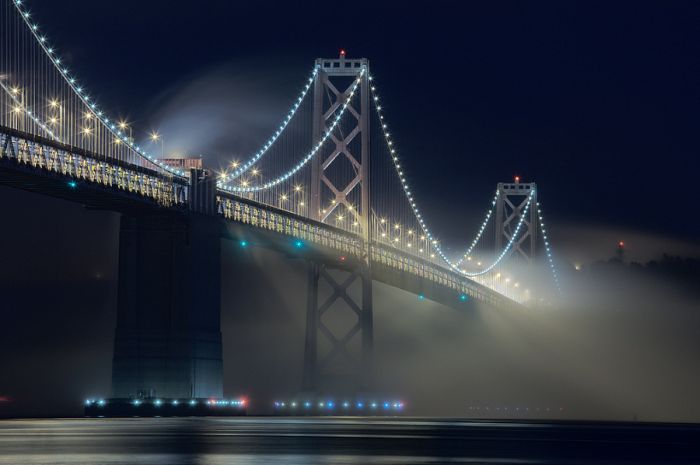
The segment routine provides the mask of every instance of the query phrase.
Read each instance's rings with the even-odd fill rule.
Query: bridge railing
[[[14,129],[0,126],[0,159],[11,160],[21,166],[58,174],[79,181],[85,181],[139,195],[166,207],[186,205],[188,193],[186,180],[174,178],[154,170],[113,159],[109,159],[81,148],[59,143],[40,136],[27,134]]]
[[[512,300],[447,268],[435,264],[429,261],[401,251],[392,247],[373,241],[371,249],[371,261],[405,272],[415,275],[453,290],[457,293],[482,301],[497,304]]]
[[[362,238],[344,230],[248,199],[241,198],[219,190],[217,197],[218,213],[226,219],[299,239],[330,248],[344,254],[362,258],[365,249]],[[442,267],[430,261],[402,251],[390,245],[372,241],[369,248],[371,261],[394,269],[420,277],[453,290],[457,293],[466,297],[502,306],[512,304],[513,300],[481,284],[462,276],[446,267]]]
[[[331,248],[345,254],[350,254],[360,258],[363,254],[363,244],[361,238],[336,228],[298,216],[294,214],[258,203],[254,201],[240,198],[220,191],[217,200],[219,212],[224,218],[263,229],[290,236]]]

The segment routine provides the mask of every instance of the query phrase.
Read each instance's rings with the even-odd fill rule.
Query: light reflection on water
[[[63,465],[236,465],[240,464],[253,465],[423,465],[443,463],[534,463],[529,461],[450,456],[442,451],[436,455],[429,450],[415,450],[411,445],[417,438],[432,439],[436,427],[451,428],[465,423],[446,421],[345,418],[239,418],[151,418],[18,420],[0,421],[0,464]],[[481,423],[467,423],[475,427]]]
[[[314,454],[289,455],[247,454],[238,455],[220,454],[195,455],[191,456],[174,454],[100,454],[38,455],[28,454],[4,456],[0,457],[0,464],[57,465],[128,465],[136,464],[141,465],[430,465],[450,463],[515,464],[544,463],[530,461],[509,459],[459,458],[431,457],[381,456],[320,455]]]
[[[664,427],[608,424],[590,425],[469,421],[443,421],[373,418],[239,418],[154,418],[11,420],[0,421],[0,464],[61,465],[278,465],[420,465],[473,463],[494,464],[617,464],[641,459],[646,463],[669,463],[669,455],[689,452],[696,459],[694,444],[700,443],[700,428]],[[667,448],[655,449],[646,446],[658,443]],[[700,463],[692,460],[677,460],[672,463]]]

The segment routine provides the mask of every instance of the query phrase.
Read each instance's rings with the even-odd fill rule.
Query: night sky
[[[700,255],[700,220],[696,213],[696,180],[700,174],[700,6],[696,2],[230,2],[124,1],[106,3],[87,0],[27,1],[35,19],[100,106],[114,117],[127,118],[144,142],[152,129],[164,134],[167,152],[203,154],[212,167],[219,167],[231,154],[245,154],[259,146],[278,124],[319,57],[336,57],[341,47],[350,57],[368,57],[406,172],[431,225],[454,248],[472,236],[498,183],[518,175],[536,183],[556,251],[563,261],[611,256],[617,240],[625,238],[633,258],[648,259],[666,251],[683,255]],[[1,187],[3,244],[0,290],[4,291],[1,364],[8,376],[0,392],[20,402],[18,412],[67,412],[74,399],[109,388],[112,330],[115,315],[118,215],[106,212],[85,212],[80,206]],[[415,399],[436,394],[425,378],[409,374],[415,364],[432,365],[428,355],[440,356],[433,377],[449,384],[449,356],[461,369],[455,376],[471,381],[475,369],[502,387],[512,383],[505,367],[532,392],[545,392],[543,397],[528,397],[526,388],[517,401],[569,406],[576,392],[591,412],[605,412],[611,397],[648,382],[643,367],[630,368],[640,354],[625,352],[609,366],[596,368],[581,361],[607,357],[595,340],[585,340],[588,353],[572,342],[566,356],[554,356],[546,343],[560,343],[565,333],[583,345],[567,324],[614,345],[614,329],[627,328],[617,313],[612,327],[603,318],[579,322],[579,315],[550,323],[562,331],[534,344],[533,320],[518,319],[518,331],[496,317],[469,316],[474,326],[463,334],[451,326],[458,317],[430,307],[439,322],[414,309],[399,319],[398,306],[412,306],[413,297],[378,287],[377,302],[391,303],[377,327],[392,333],[379,346],[388,360],[401,360],[392,373],[412,386]],[[261,265],[268,257],[224,263],[224,307],[227,393],[260,391],[269,397],[298,383],[300,349],[283,353],[260,349],[273,343],[301,348],[303,296],[288,291],[305,286],[295,264],[279,265],[288,287],[242,298],[238,292],[273,287],[279,279]],[[653,412],[654,418],[696,418],[681,409],[690,392],[657,387],[680,404]],[[477,402],[508,402],[512,392],[467,381]],[[588,382],[596,376],[621,376],[609,386],[588,386],[586,391],[574,367],[590,367]],[[674,355],[679,367],[697,349],[697,334],[686,334]],[[660,328],[653,312],[633,330],[638,335]],[[469,338],[483,351],[460,358],[458,341]],[[32,410],[30,398],[58,401],[54,410]],[[683,369],[667,366],[669,380],[679,373],[691,376],[692,356]],[[657,347],[678,336],[673,328],[661,328]],[[523,368],[538,357],[551,357],[536,373]],[[697,378],[674,378],[669,385],[700,386]],[[556,382],[571,387],[574,394],[565,397],[550,389]],[[615,404],[612,411],[629,416],[637,406]],[[500,337],[515,342],[502,347],[487,331],[496,328]],[[681,317],[679,327],[685,332],[698,317]],[[654,389],[629,402],[648,405]],[[183,132],[183,114],[195,122]],[[416,324],[427,329],[414,341]],[[619,375],[618,362],[633,371]],[[524,350],[522,360],[507,352]],[[444,395],[462,401],[456,391]]]
[[[225,158],[256,148],[278,123],[318,57],[333,57],[344,47],[350,56],[368,57],[391,126],[419,200],[428,207],[448,199],[466,204],[458,221],[461,230],[473,230],[498,181],[509,181],[515,173],[539,183],[544,213],[554,223],[592,225],[658,233],[696,240],[700,235],[700,220],[691,213],[698,173],[700,81],[700,9],[695,2],[431,2],[422,6],[379,2],[329,5],[323,2],[228,2],[119,1],[108,6],[87,0],[30,3],[36,19],[95,98],[114,115],[126,116],[143,135],[155,128],[163,133],[170,152],[181,148],[176,139],[187,136],[189,151]],[[185,88],[190,99],[212,99],[204,85],[195,86],[201,78],[217,79],[216,105],[243,111],[245,135],[225,129],[213,136],[195,125],[187,135],[168,133],[168,119],[189,109],[171,105]],[[452,216],[440,211],[430,211],[435,231],[450,231]],[[218,108],[200,115],[202,126],[220,126]],[[446,239],[459,240],[461,235],[445,232]]]

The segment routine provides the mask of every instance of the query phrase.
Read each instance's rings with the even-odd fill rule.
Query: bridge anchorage
[[[301,244],[294,254],[309,263],[303,377],[300,397],[342,395],[349,400],[374,391],[372,366],[374,342],[372,284],[375,280],[415,294],[417,306],[429,299],[461,310],[482,307],[517,310],[549,296],[529,279],[536,265],[537,244],[542,244],[557,289],[559,285],[535,184],[501,183],[474,235],[463,236],[466,248],[452,254],[429,225],[430,210],[419,205],[366,59],[318,59],[290,110],[263,147],[219,173],[196,169],[187,172],[152,155],[132,137],[128,123],[109,118],[76,77],[19,0],[0,0],[2,17],[0,73],[0,184],[120,213],[118,310],[113,367],[113,397],[128,405],[172,401],[223,398],[220,310],[221,239],[233,238],[243,244],[258,245],[289,255],[290,247]],[[518,260],[531,263],[519,274]]]

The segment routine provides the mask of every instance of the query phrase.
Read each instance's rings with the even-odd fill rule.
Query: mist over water
[[[668,421],[699,421],[700,403],[695,395],[700,385],[700,374],[694,369],[700,350],[698,331],[700,325],[697,298],[673,283],[631,274],[621,268],[604,272],[588,271],[565,273],[563,300],[552,306],[507,311],[477,306],[458,311],[378,283],[374,283],[374,306],[377,391],[406,399],[412,414],[494,418],[546,418]],[[254,256],[240,262],[240,254],[233,250],[228,272],[237,277],[227,285],[229,297],[223,319],[225,328],[233,336],[226,345],[227,390],[247,386],[262,397],[286,396],[298,392],[303,358],[305,292],[305,269],[302,262],[277,261],[268,253],[255,251]],[[266,290],[258,294],[233,290],[258,287]],[[258,366],[258,360],[264,360],[264,367]]]
[[[477,307],[455,310],[378,283],[374,284],[375,343],[377,392],[404,399],[411,414],[490,417],[641,420],[648,421],[700,421],[698,356],[700,352],[700,315],[697,292],[654,275],[632,272],[626,267],[599,268],[587,266],[578,274],[561,262],[564,305],[508,311]],[[3,248],[3,262],[16,264],[0,271],[4,316],[0,346],[3,395],[13,402],[0,404],[0,415],[80,415],[84,398],[109,395],[112,348],[116,311],[118,217],[112,213],[89,211],[79,206],[4,188],[2,193],[7,202],[5,217],[14,229],[0,228],[0,240],[13,246]],[[273,399],[299,392],[302,372],[306,300],[306,264],[301,260],[253,247],[244,252],[231,241],[222,241],[222,329],[224,337],[225,393],[230,396],[245,394],[252,400],[252,412],[269,412]],[[58,225],[52,241],[45,240],[45,221]],[[27,201],[45,213],[41,218],[20,207]]]
[[[152,128],[164,137],[164,153],[169,156],[203,156],[207,165],[214,170],[224,167],[234,159],[245,160],[262,146],[281,122],[310,74],[311,67],[290,66],[287,70],[299,68],[297,73],[276,73],[267,61],[226,63],[202,70],[177,82],[152,99],[147,106]],[[150,148],[153,153],[160,153],[160,143],[152,143],[143,133],[143,145]]]

